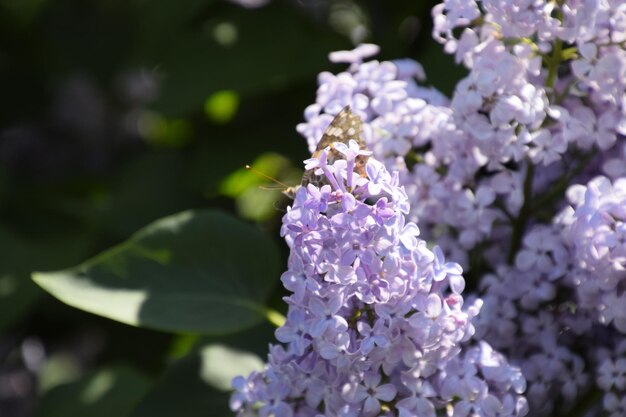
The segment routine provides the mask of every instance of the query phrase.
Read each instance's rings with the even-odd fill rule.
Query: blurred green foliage
[[[0,398],[0,415],[152,415],[173,415],[188,405],[198,415],[211,415],[211,406],[227,415],[227,393],[215,387],[198,373],[207,357],[206,346],[228,346],[262,356],[273,336],[269,329],[207,339],[189,331],[207,330],[212,324],[200,314],[196,320],[205,324],[177,329],[151,322],[149,326],[169,330],[170,334],[127,327],[69,307],[41,291],[29,278],[31,272],[69,268],[129,238],[133,233],[157,219],[188,209],[228,211],[249,223],[227,217],[240,232],[230,237],[231,246],[241,246],[246,254],[262,244],[256,259],[281,256],[263,251],[277,243],[282,250],[281,266],[286,264],[284,244],[279,237],[280,218],[287,202],[278,190],[283,187],[243,168],[247,164],[287,185],[297,185],[302,169],[300,162],[308,157],[305,141],[294,131],[305,107],[314,101],[317,74],[323,70],[339,71],[343,68],[326,61],[329,51],[348,49],[361,40],[381,45],[381,59],[411,57],[421,61],[435,86],[449,93],[461,73],[430,39],[430,9],[436,1],[400,0],[388,3],[368,0],[308,1],[275,0],[254,10],[223,0],[0,0],[0,174],[0,378],[2,382],[18,376],[27,385]],[[281,267],[269,266],[250,278],[254,297],[269,300],[263,305],[285,312],[279,282]],[[100,290],[110,290],[116,264],[136,240],[97,258],[108,274]],[[200,240],[229,233],[192,221],[198,229],[186,238]],[[176,264],[159,279],[139,260],[140,282],[176,277]],[[216,259],[197,253],[198,263],[214,273],[218,268]],[[82,273],[89,278],[94,262],[83,265]],[[172,313],[192,315],[182,303]],[[77,283],[69,280],[66,287],[77,292]],[[160,304],[151,312],[167,315]],[[202,243],[206,249],[215,243],[209,239]]]

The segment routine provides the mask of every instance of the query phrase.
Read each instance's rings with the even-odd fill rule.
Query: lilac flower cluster
[[[380,384],[393,384],[394,400],[378,399],[381,415],[430,415],[419,405],[427,402],[437,409],[453,402],[452,415],[466,415],[461,394],[449,395],[447,388],[471,362],[463,381],[486,381],[501,410],[521,412],[519,396],[494,394],[521,387],[507,364],[503,386],[497,387],[476,358],[497,357],[496,363],[507,363],[490,345],[522,370],[529,387],[526,392],[531,416],[548,416],[584,404],[586,415],[626,416],[626,110],[626,3],[620,0],[446,0],[433,8],[434,38],[468,70],[449,100],[436,90],[419,85],[426,79],[422,68],[415,60],[379,61],[368,59],[379,51],[373,44],[331,54],[331,61],[350,64],[344,73],[320,73],[316,102],[305,110],[306,122],[297,126],[312,150],[334,114],[348,104],[364,121],[364,138],[376,159],[368,169],[369,179],[355,178],[352,188],[345,188],[347,173],[330,188],[302,190],[285,220],[284,234],[292,249],[291,269],[302,277],[284,283],[292,291],[289,322],[309,323],[313,306],[306,297],[327,297],[320,282],[341,284],[357,305],[346,303],[345,295],[329,309],[348,324],[336,324],[330,341],[300,325],[298,334],[307,336],[305,346],[293,347],[294,340],[278,338],[289,345],[280,358],[302,357],[307,348],[332,362],[338,392],[353,393],[359,390],[342,378],[364,381],[371,363],[381,364]],[[452,310],[463,318],[444,345],[455,347],[430,353],[429,339],[409,337],[414,345],[390,342],[406,335],[380,305],[405,306],[400,321],[418,334],[434,331],[415,316],[431,314],[423,301],[435,294],[451,309],[450,299],[460,299],[459,270],[444,266],[443,254],[463,266],[472,278],[471,308]],[[408,253],[421,254],[410,262],[392,261],[393,268],[371,266],[376,257],[363,250],[365,242],[380,245],[373,231],[384,230],[387,242],[382,246],[399,251],[394,259],[406,259]],[[419,224],[420,236],[440,248],[430,252],[421,240],[415,247],[404,243],[405,218]],[[344,403],[335,399],[323,405],[336,414],[364,413],[366,398],[354,412],[353,397],[343,396]],[[365,366],[341,373],[355,349],[359,350]],[[266,372],[246,381],[248,390],[270,382]],[[379,202],[396,214],[384,220],[373,215]],[[380,352],[394,352],[399,368],[386,366]],[[320,231],[319,214],[334,232],[331,241]],[[464,346],[473,330],[469,320],[475,316],[474,347]],[[319,232],[302,250],[302,233]],[[321,354],[328,346],[342,354],[328,359]],[[392,262],[386,253],[375,250],[380,263]],[[418,381],[406,379],[416,365],[420,370]],[[311,201],[320,201],[313,215],[304,209]],[[473,410],[479,415],[492,415],[485,404]],[[418,352],[418,362],[405,361],[408,351]],[[380,381],[375,374],[364,387],[375,393],[371,381]],[[248,396],[246,405],[269,398]],[[442,288],[434,277],[445,269]],[[326,176],[347,171],[327,168]],[[346,210],[357,220],[346,223]],[[482,303],[481,315],[471,312]],[[364,266],[376,272],[357,272]],[[437,307],[437,323],[444,312]],[[341,228],[332,218],[339,214]],[[439,292],[450,287],[450,296]],[[306,399],[304,390],[294,394]],[[238,395],[250,394],[242,387]],[[417,282],[433,283],[427,288]]]
[[[569,188],[568,195],[571,205],[562,214],[560,219],[565,229],[564,233],[568,244],[572,249],[575,262],[572,274],[576,283],[578,301],[581,307],[595,311],[600,321],[606,324],[612,323],[621,333],[626,333],[626,249],[626,178],[620,178],[613,183],[606,177],[601,176],[593,179],[585,186],[576,185]]]
[[[427,239],[443,235],[435,229],[456,230],[460,237],[459,242],[442,239],[437,242],[446,251],[456,253],[455,261],[465,264],[463,252],[490,233],[494,222],[501,216],[492,206],[498,192],[489,183],[472,190],[468,185],[473,175],[487,162],[487,158],[468,142],[465,134],[454,124],[453,115],[446,98],[435,90],[418,86],[415,80],[423,78],[423,69],[417,62],[408,60],[394,62],[362,61],[378,51],[377,46],[362,45],[353,51],[331,54],[332,61],[351,63],[348,71],[335,75],[328,73],[320,74],[317,102],[305,110],[307,122],[298,126],[298,131],[307,138],[310,149],[314,149],[317,139],[333,114],[347,104],[363,119],[365,140],[377,159],[383,161],[388,169],[400,171],[400,180],[405,186],[412,205],[410,219],[420,223],[420,227]],[[511,187],[506,184],[519,178],[493,179],[501,193],[507,193]],[[416,150],[429,147],[428,151],[418,154]],[[521,200],[511,197],[513,207]],[[445,173],[439,168],[445,167]]]
[[[597,353],[598,369],[597,385],[604,391],[603,402],[603,406],[609,417],[620,417],[626,415],[626,341],[622,340],[609,349],[605,348],[599,349]]]
[[[504,1],[469,0],[458,2],[446,1],[433,8],[434,38],[445,44],[445,48],[483,80],[498,79],[497,75],[489,74],[490,62],[498,55],[517,61],[515,77],[521,76],[519,65],[524,67],[529,86],[524,87],[530,95],[517,95],[522,101],[517,101],[504,90],[496,93],[494,109],[504,102],[516,116],[524,108],[535,107],[538,116],[542,110],[533,96],[533,90],[544,90],[541,95],[550,101],[547,116],[558,122],[554,128],[548,129],[552,137],[549,141],[545,129],[539,129],[543,145],[549,144],[551,149],[545,150],[534,141],[529,142],[531,147],[539,147],[531,155],[533,162],[555,160],[572,142],[585,150],[596,144],[600,149],[607,149],[615,143],[618,134],[626,134],[626,111],[624,107],[626,54],[623,43],[626,39],[626,7],[622,1],[607,0],[527,1],[522,2]],[[462,30],[459,40],[453,37],[453,30]],[[495,120],[490,112],[492,126]],[[494,92],[499,86],[490,88]]]
[[[492,237],[512,235],[510,218],[519,217],[524,201],[524,184],[535,185],[534,193],[546,191],[560,177],[566,175],[566,168],[559,164],[577,150],[587,151],[594,146],[612,155],[618,136],[626,132],[624,73],[626,51],[618,43],[625,9],[617,3],[596,1],[528,2],[445,1],[433,9],[435,39],[445,43],[445,49],[468,67],[469,75],[459,82],[450,102],[435,90],[419,86],[416,81],[424,80],[424,71],[418,63],[408,60],[391,62],[363,61],[378,51],[374,45],[362,45],[354,50],[331,54],[331,61],[350,63],[349,69],[339,74],[321,73],[316,103],[305,110],[306,122],[297,127],[313,149],[322,130],[339,109],[348,104],[366,121],[366,140],[376,156],[390,169],[398,169],[412,204],[411,220],[418,221],[424,237],[435,240],[458,262],[467,267],[467,251],[485,243],[499,247],[506,243]],[[625,172],[620,160],[605,163],[607,170]],[[462,31],[459,39],[453,38],[454,31]]]
[[[470,343],[474,330],[472,319],[480,310],[480,299],[466,306],[461,294],[465,285],[460,265],[446,261],[440,249],[428,250],[415,224],[404,219],[411,206],[397,173],[390,174],[382,163],[370,157],[364,178],[353,171],[354,161],[363,152],[353,140],[349,146],[336,142],[333,147],[346,157],[329,164],[327,151],[307,161],[307,168],[324,177],[328,184],[320,187],[310,184],[298,190],[293,204],[283,218],[282,234],[290,248],[289,267],[281,279],[290,296],[286,297],[289,308],[286,323],[276,331],[276,337],[283,344],[271,346],[265,371],[235,379],[231,408],[241,416],[436,416],[445,411],[457,416],[523,416],[527,410],[526,401],[519,393],[525,389],[525,381],[518,368],[513,367],[485,342]]]
[[[496,349],[506,352],[508,359],[520,366],[529,383],[527,394],[531,416],[545,416],[554,413],[555,404],[562,403],[559,412],[569,411],[590,388],[591,376],[587,360],[576,348],[587,345],[592,341],[590,336],[594,321],[587,311],[575,308],[571,295],[575,290],[569,273],[571,256],[557,226],[536,225],[525,235],[523,243],[512,265],[502,264],[493,272],[481,277],[480,290],[484,305],[483,311],[477,319],[477,338],[491,342]]]
[[[499,82],[486,66],[499,54],[503,60],[512,58],[526,70],[522,77],[533,87],[523,87],[529,91],[543,90],[544,110],[537,106],[532,94],[512,101],[508,88],[497,87],[489,98],[484,95],[478,114],[488,116],[490,129],[496,126],[498,102],[516,103],[507,113],[512,115],[529,106],[543,112],[543,121],[532,126],[517,125],[514,136],[524,141],[523,159],[513,161],[525,167],[525,188],[517,186],[517,194],[525,196],[520,211],[509,210],[512,228],[507,259],[492,252],[483,254],[495,273],[481,278],[485,308],[480,318],[486,339],[505,352],[514,363],[520,364],[529,382],[528,396],[532,415],[547,415],[559,401],[566,404],[581,400],[581,394],[593,379],[601,380],[608,359],[598,357],[598,351],[613,351],[613,356],[623,356],[623,335],[598,326],[612,324],[624,334],[626,304],[623,297],[625,261],[623,257],[624,241],[620,230],[625,204],[623,183],[626,170],[623,136],[626,132],[626,47],[626,7],[622,1],[566,0],[557,2],[539,1],[524,2],[478,1],[444,2],[433,9],[435,38],[469,68],[470,74],[459,86],[474,78]],[[623,384],[616,383],[616,391],[606,393],[602,409],[613,415],[624,415],[614,396],[623,393]],[[526,235],[516,241],[516,225],[521,219],[527,224],[544,222],[552,225],[527,227]],[[572,205],[559,213],[564,187],[571,184],[567,196]],[[480,89],[481,83],[475,83],[464,91],[464,99]],[[471,136],[479,123],[462,127]],[[607,392],[611,384],[598,382],[596,386]],[[609,175],[615,185],[607,178],[588,179],[600,174]],[[562,364],[551,367],[549,357]],[[453,111],[455,98],[461,90],[457,87],[452,103]],[[508,167],[496,175],[516,170]],[[511,320],[497,321],[504,314]]]

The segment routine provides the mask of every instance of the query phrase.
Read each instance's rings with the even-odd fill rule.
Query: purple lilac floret
[[[298,190],[294,201],[283,218],[281,233],[290,248],[288,269],[280,278],[291,295],[285,298],[289,308],[286,323],[275,332],[280,344],[272,345],[264,371],[235,379],[231,407],[240,416],[435,416],[448,410],[455,416],[524,416],[528,410],[524,396],[525,382],[519,369],[509,365],[504,356],[495,351],[485,342],[475,343],[470,340],[475,330],[471,320],[479,313],[481,300],[466,305],[462,295],[464,284],[461,266],[446,261],[440,249],[430,250],[420,238],[417,224],[405,220],[411,207],[397,173],[389,173],[381,163],[370,157],[365,178],[349,170],[357,154],[348,147],[334,146],[347,157],[328,166],[325,152],[307,163],[331,183],[320,188],[310,184]]]

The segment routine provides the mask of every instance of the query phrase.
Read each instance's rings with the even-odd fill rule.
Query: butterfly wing
[[[350,106],[345,106],[334,118],[326,129],[317,145],[315,152],[313,153],[313,157],[317,157],[321,151],[328,147],[333,148],[333,143],[338,142],[347,143],[351,140],[355,140],[359,145],[361,149],[366,149],[365,143],[362,137],[362,133],[363,129],[360,117],[352,113]]]
[[[343,159],[343,155],[334,148],[334,143],[337,142],[348,144],[350,140],[356,141],[361,149],[367,149],[363,136],[363,126],[361,118],[352,112],[350,106],[346,106],[336,115],[324,132],[312,156],[317,158],[324,149],[328,148],[328,163],[330,164],[339,159]],[[302,176],[301,186],[305,186],[309,184],[313,184],[319,187],[327,183],[326,179],[322,176],[315,175],[314,170],[306,170]],[[359,175],[365,176],[365,167],[368,157],[360,155],[356,158],[355,170]],[[292,199],[298,187],[294,188],[292,187],[285,191],[284,193]]]

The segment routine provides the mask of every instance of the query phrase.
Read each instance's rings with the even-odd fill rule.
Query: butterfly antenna
[[[260,185],[258,188],[265,191],[282,191],[286,188],[281,185],[271,186],[266,186]]]
[[[289,188],[289,186],[282,182],[272,177],[253,168],[249,165],[245,165],[245,168],[253,173],[269,180],[285,188]]]

